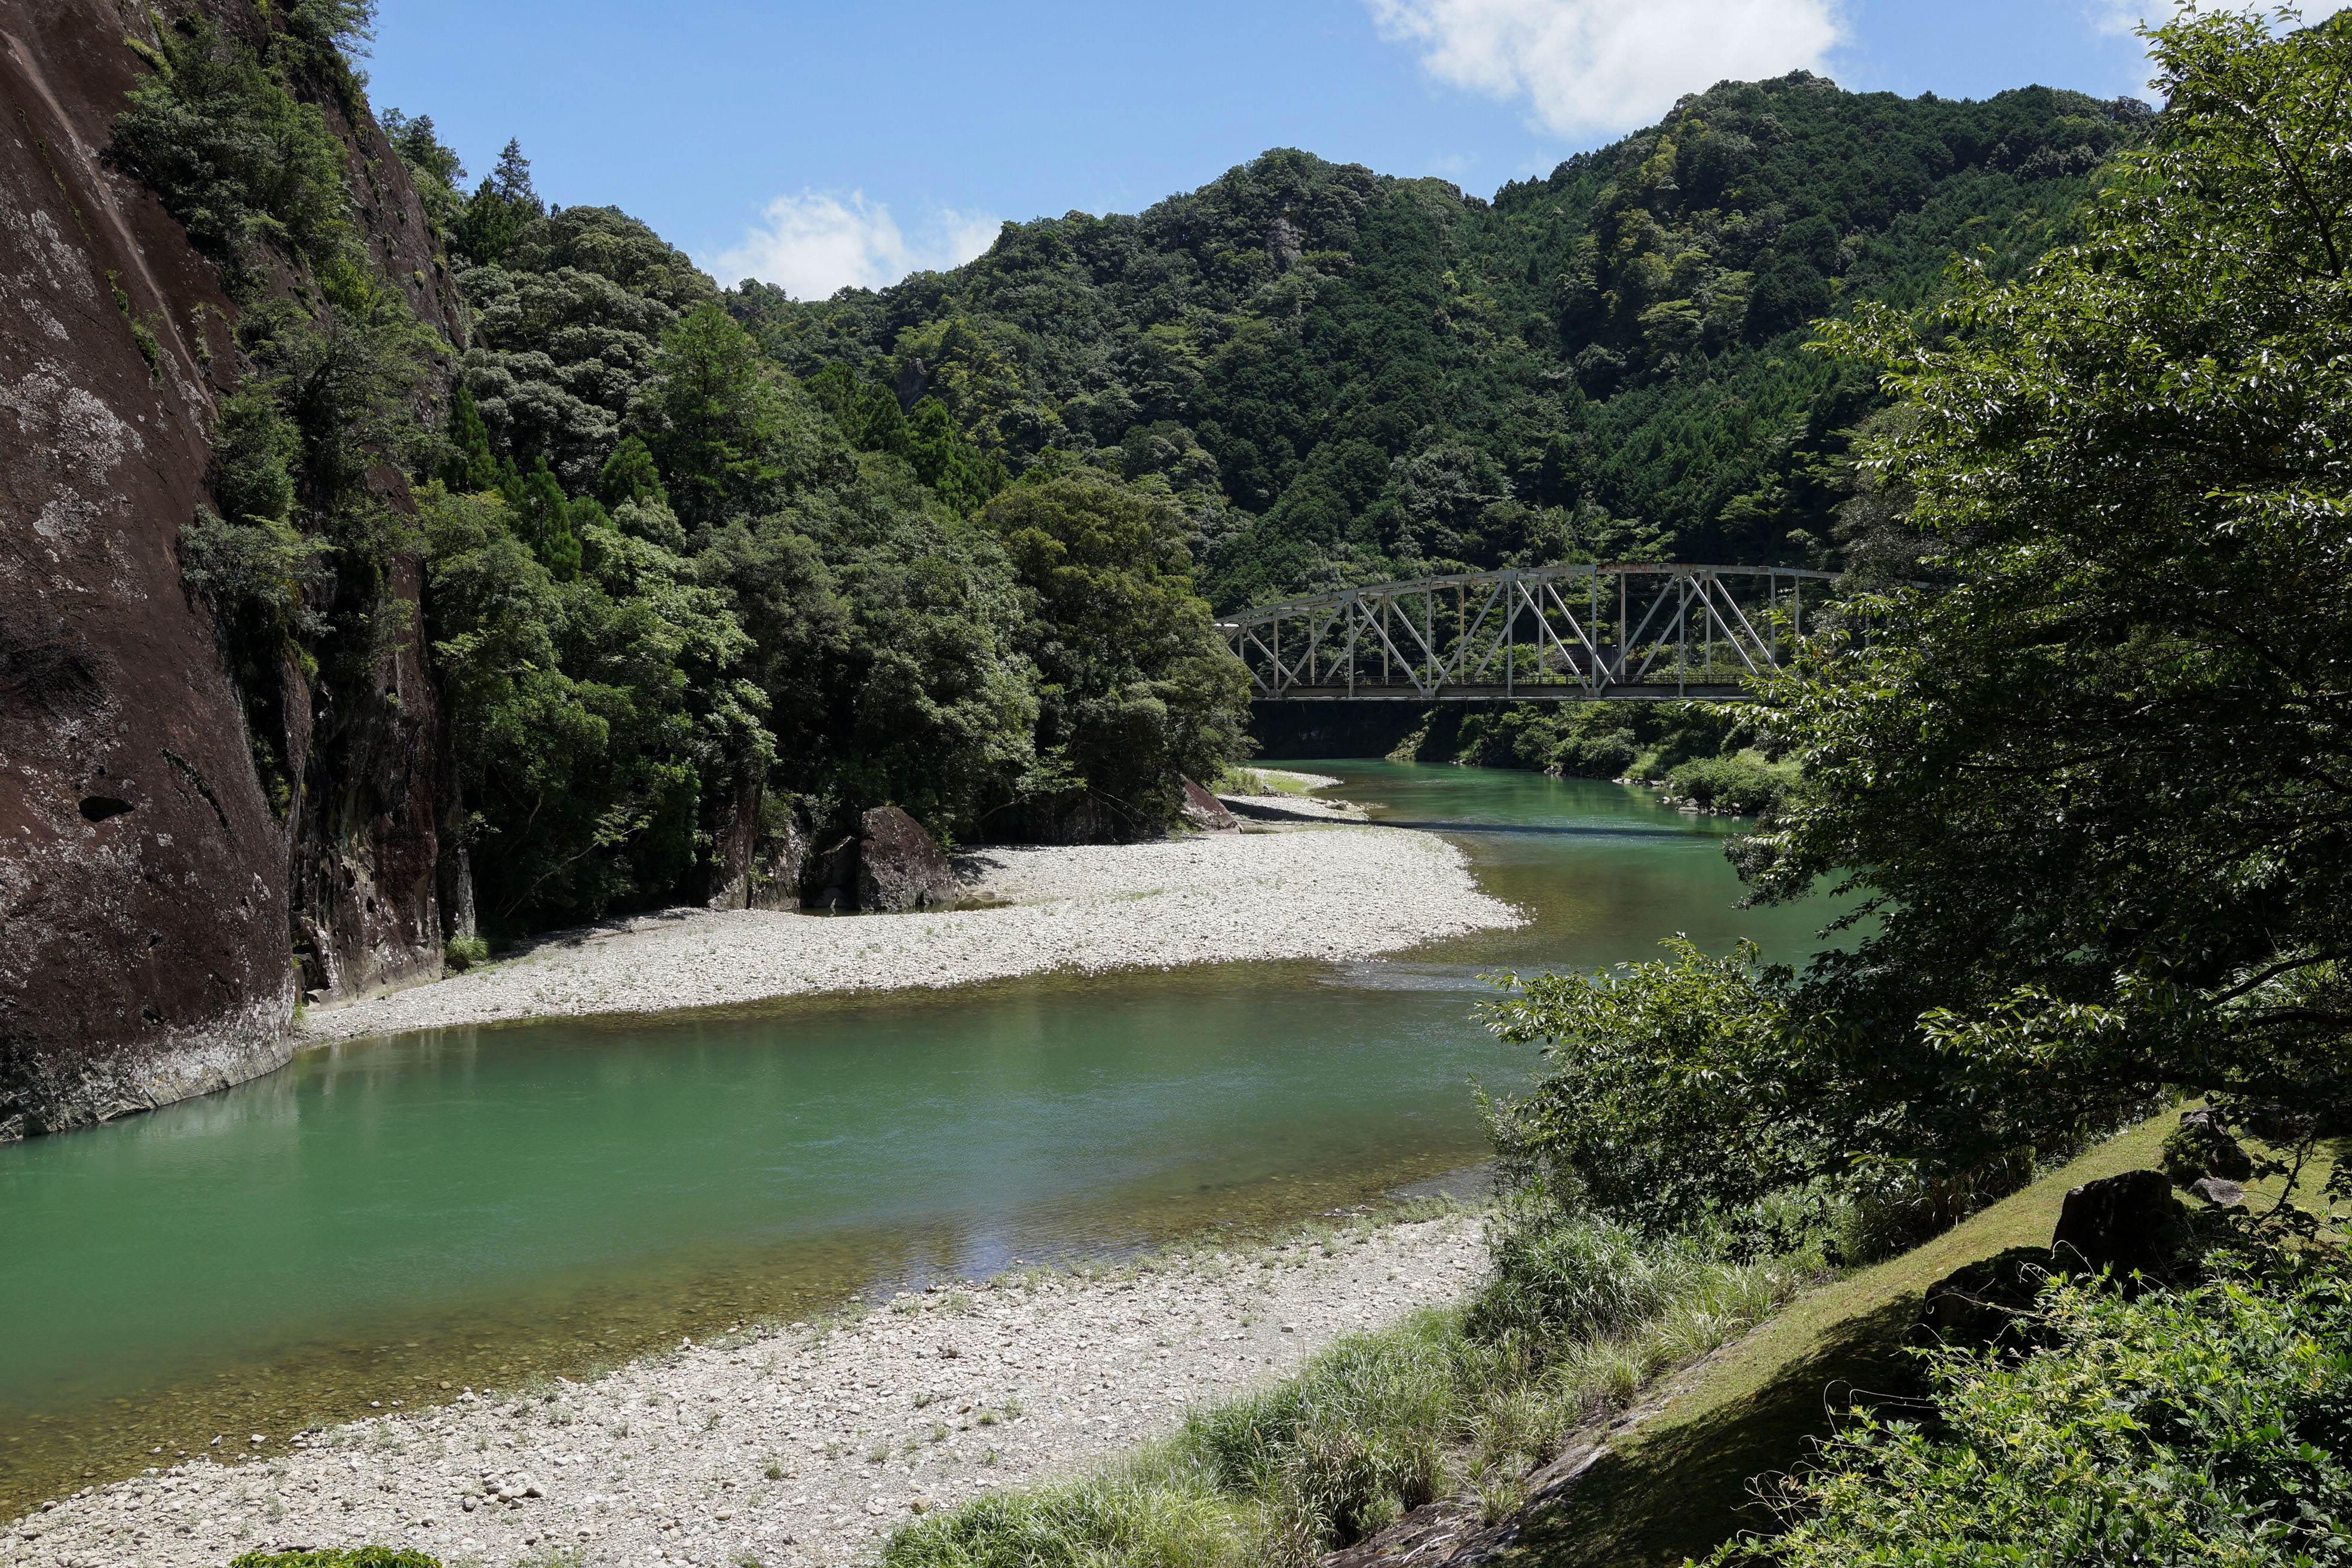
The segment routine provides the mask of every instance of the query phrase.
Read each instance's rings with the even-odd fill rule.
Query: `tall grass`
[[[1139,1563],[1153,1568],[1288,1568],[1369,1536],[1423,1503],[1464,1490],[1480,1497],[1490,1518],[1507,1512],[1524,1494],[1523,1478],[1581,1424],[1626,1407],[1657,1374],[1696,1359],[1742,1332],[1789,1298],[1811,1270],[1800,1260],[1731,1264],[1685,1242],[1643,1242],[1618,1226],[1520,1215],[1495,1225],[1492,1277],[1459,1306],[1423,1310],[1384,1330],[1340,1339],[1273,1388],[1191,1412],[1181,1431],[1076,1479],[982,1499],[900,1531],[884,1549],[885,1568],[1051,1568]]]

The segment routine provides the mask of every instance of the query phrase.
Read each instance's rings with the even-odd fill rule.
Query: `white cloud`
[[[1844,38],[1836,0],[1365,0],[1384,38],[1418,47],[1427,69],[1448,83],[1503,100],[1527,99],[1539,125],[1559,136],[1624,130],[1655,118],[1685,92],[1703,90],[1720,79],[1755,79],[1822,66],[1827,51]]]
[[[845,194],[812,191],[775,197],[735,247],[703,259],[703,265],[725,284],[751,277],[781,287],[796,299],[824,299],[844,286],[883,287],[918,270],[950,268],[982,255],[994,239],[1001,225],[994,216],[937,207],[910,240],[884,203],[869,201],[860,190]]]
[[[2105,36],[2124,36],[2131,34],[2143,18],[2161,7],[2140,3],[2137,0],[2090,0],[2084,10],[2095,31]]]
[[[2153,26],[2171,19],[2171,14],[2182,7],[2183,0],[2087,0],[2084,11],[2096,31],[2105,36],[2129,36],[2144,20]],[[2297,6],[2305,24],[2314,23],[2349,7],[2345,4],[2308,0]]]

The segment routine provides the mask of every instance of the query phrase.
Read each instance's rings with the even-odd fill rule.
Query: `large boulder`
[[[2036,1299],[2053,1265],[2050,1250],[2040,1247],[2019,1247],[1962,1267],[1927,1288],[1919,1321],[1920,1340],[1928,1343],[1973,1350],[1994,1348],[2011,1351],[2031,1350],[2037,1342]]]
[[[744,907],[762,910],[790,910],[803,906],[804,880],[812,858],[814,847],[806,814],[796,805],[790,809],[771,814],[773,818],[755,842]]]
[[[853,832],[814,845],[805,857],[801,881],[804,906],[830,910],[849,909],[857,885],[859,837]]]
[[[920,824],[897,806],[884,806],[866,811],[861,819],[856,853],[856,889],[858,908],[868,912],[902,912],[922,908],[943,900],[953,888],[952,872],[945,854]]]
[[[2138,1170],[2088,1183],[2067,1193],[2051,1244],[2058,1269],[2104,1271],[2126,1283],[2136,1274],[2151,1280],[2168,1280],[2180,1272],[2183,1252],[2191,1238],[2185,1212],[2173,1194],[2173,1182],[2159,1171]]]
[[[1201,831],[1234,831],[1238,829],[1238,820],[1215,797],[1190,777],[1180,773],[1176,776],[1182,796],[1179,814],[1188,825]]]

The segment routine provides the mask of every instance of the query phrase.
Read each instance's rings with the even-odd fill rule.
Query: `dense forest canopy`
[[[220,510],[191,525],[191,580],[233,623],[251,689],[283,651],[320,647],[314,585],[400,548],[352,477],[385,460],[418,475],[426,636],[443,675],[484,914],[513,929],[708,892],[744,832],[832,832],[872,805],[900,804],[942,837],[1094,836],[1156,830],[1174,808],[1178,773],[1212,774],[1245,751],[1245,689],[1207,610],[1296,589],[1444,567],[1646,553],[1829,562],[1853,475],[1845,448],[1884,399],[1861,370],[1801,350],[1810,318],[1930,297],[1953,250],[1985,246],[1991,276],[2012,276],[2053,242],[2108,153],[2142,134],[2146,107],[2033,87],[1978,103],[1852,94],[1805,73],[1689,96],[1659,126],[1479,201],[1450,186],[1278,150],[1135,216],[1076,215],[1010,226],[969,266],[804,303],[752,281],[725,290],[643,223],[612,207],[545,204],[516,143],[477,182],[425,115],[383,116],[439,237],[465,311],[463,342],[429,342],[333,237],[338,165],[295,89],[314,76],[363,112],[363,85],[333,47],[367,25],[366,7],[315,4],[262,49],[184,21],[122,121],[122,148],[238,279],[290,258],[319,275],[320,310],[255,310],[247,384],[223,411]],[[335,406],[297,397],[300,365],[349,362]],[[1615,733],[1538,747],[1606,766],[1628,743]],[[245,170],[229,154],[274,135],[298,155]],[[454,358],[452,395],[438,407],[408,400]]]
[[[1633,554],[1830,563],[1849,433],[1879,400],[1857,370],[1801,353],[1808,321],[1868,299],[1907,304],[1932,291],[1952,250],[1990,247],[1995,273],[2011,276],[2053,242],[2108,152],[2131,141],[2153,112],[2144,104],[2032,87],[1980,102],[1849,93],[1804,72],[1693,94],[1658,126],[1479,201],[1435,179],[1396,179],[1282,149],[1132,217],[1078,214],[1006,226],[987,254],[963,268],[807,303],[747,280],[725,302],[784,368],[806,375],[837,365],[904,398],[928,395],[1009,472],[1082,465],[1165,490],[1192,517],[1209,597],[1226,611],[1293,590],[1437,569]]]

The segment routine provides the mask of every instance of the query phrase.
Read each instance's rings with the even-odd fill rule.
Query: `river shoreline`
[[[304,1014],[297,1024],[297,1047],[372,1036],[551,1017],[667,1012],[818,994],[942,987],[1054,971],[1095,972],[1249,960],[1357,960],[1469,931],[1520,926],[1526,913],[1479,890],[1461,849],[1432,835],[1370,826],[1346,804],[1286,794],[1223,797],[1252,825],[1239,833],[1198,834],[1129,845],[985,847],[957,857],[959,876],[970,899],[1001,907],[881,916],[675,909],[548,935],[499,962],[436,982]]]
[[[0,1532],[0,1564],[197,1568],[247,1552],[389,1544],[490,1568],[522,1563],[837,1564],[870,1558],[891,1529],[965,1499],[1032,1483],[1174,1427],[1186,1408],[1276,1381],[1330,1341],[1460,1297],[1486,1258],[1476,1215],[1457,1212],[1426,1219],[1369,1219],[1256,1250],[1202,1253],[1076,1276],[1023,1275],[898,1297],[879,1310],[827,1323],[803,1323],[642,1358],[597,1379],[482,1394],[462,1390],[438,1408],[400,1411],[306,1435],[222,1433],[218,1453],[250,1456],[243,1464],[200,1458],[45,1505]]]

